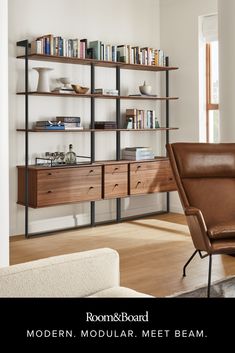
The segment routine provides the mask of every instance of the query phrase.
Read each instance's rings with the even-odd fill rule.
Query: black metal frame
[[[199,250],[195,250],[193,254],[191,256],[186,263],[183,268],[183,277],[186,277],[186,268],[193,259],[197,253],[198,253],[201,259],[203,259],[209,256],[209,260],[208,277],[207,294],[208,299],[210,297],[211,283],[211,278],[212,260],[212,254],[208,254],[202,255],[201,251]]]
[[[86,225],[71,227],[64,229],[53,230],[41,233],[33,233],[29,234],[28,223],[29,225],[29,163],[28,165],[29,157],[29,104],[28,106],[29,98],[28,70],[29,52],[30,44],[28,40],[25,40],[17,42],[17,46],[24,48],[25,52],[25,126],[25,237],[28,238],[34,236],[41,236],[54,233],[56,232],[86,227],[112,223],[126,221],[138,218],[151,216],[159,214],[168,213],[170,204],[169,192],[166,193],[166,211],[164,211],[149,213],[128,217],[122,217],[121,212],[121,198],[116,198],[116,221],[111,220],[104,222],[96,222],[95,211],[95,201],[90,201],[90,224]],[[121,128],[121,113],[120,90],[120,67],[116,66],[116,88],[120,94],[116,99],[116,117],[117,129]],[[95,162],[95,131],[90,131],[90,162],[91,164]],[[121,158],[121,131],[116,131],[116,159],[118,162]],[[91,116],[90,125],[91,129],[95,129],[95,98],[91,96],[90,101]],[[91,93],[94,93],[95,87],[95,67],[94,63],[90,63],[91,75]],[[166,127],[169,127],[169,101],[166,99]],[[166,74],[166,97],[169,97],[169,72],[167,69]],[[169,143],[169,131],[166,129],[166,143]],[[167,56],[166,61],[166,66],[169,66],[169,59]]]

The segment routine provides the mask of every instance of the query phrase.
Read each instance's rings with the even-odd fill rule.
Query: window
[[[214,41],[206,44],[206,128],[206,142],[219,142],[219,78],[218,74],[219,70],[218,65],[218,41]]]
[[[199,23],[200,28],[199,37],[199,72],[200,100],[199,104],[200,116],[199,122],[200,132],[200,142],[208,142],[215,143],[219,142],[220,136],[219,125],[219,76],[218,53],[218,20],[217,15],[200,16]]]

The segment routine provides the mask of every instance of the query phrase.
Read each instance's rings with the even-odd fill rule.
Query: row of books
[[[126,147],[122,152],[122,158],[128,160],[134,160],[138,161],[145,160],[153,159],[155,158],[153,150],[149,147]]]
[[[100,40],[90,41],[89,43],[87,38],[81,39],[76,38],[74,39],[66,39],[60,36],[53,36],[51,33],[37,38],[31,43],[31,54],[42,54],[60,56],[79,58],[83,59],[88,58],[107,61],[122,62],[132,64],[154,65],[161,66],[166,66],[164,50],[147,47],[133,46],[124,44],[120,45],[116,45],[106,44]]]
[[[129,129],[153,129],[158,128],[160,127],[156,114],[154,110],[148,110],[130,109],[126,109],[126,128]]]

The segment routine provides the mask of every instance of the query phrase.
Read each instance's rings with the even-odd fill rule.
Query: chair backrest
[[[168,151],[182,204],[184,208],[191,207],[195,207],[201,210],[207,227],[223,222],[234,220],[235,214],[235,143],[220,144],[198,143],[175,143],[166,146]]]

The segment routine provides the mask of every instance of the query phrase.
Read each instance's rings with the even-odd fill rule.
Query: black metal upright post
[[[116,131],[116,159],[118,162],[121,158],[121,133],[120,131]],[[121,127],[121,115],[120,98],[117,98],[116,101],[116,117],[117,129],[120,129]],[[120,222],[121,218],[121,200],[122,199],[118,198],[116,200],[116,221],[119,222]],[[118,65],[116,68],[116,88],[118,91],[119,97],[120,95],[120,68]]]
[[[90,136],[90,149],[91,163],[94,163],[95,161],[95,132],[93,131],[91,131]],[[93,97],[91,97],[91,115],[90,128],[93,129],[95,128],[95,98]],[[95,226],[95,201],[91,201],[90,204],[90,220],[91,226]],[[95,68],[94,64],[91,64],[91,93],[94,94],[95,86]]]
[[[25,199],[25,238],[29,238],[28,226],[29,220],[29,173],[28,169],[29,153],[29,140],[28,142],[29,132],[28,133],[29,126],[28,122],[29,118],[28,95],[29,86],[28,83],[28,62],[29,48],[29,44],[28,40],[23,40],[25,41],[21,41],[17,42],[17,46],[22,47],[24,47],[25,51],[25,186],[25,195],[24,193]]]
[[[167,98],[166,103],[166,128],[169,128],[169,101]],[[169,72],[167,69],[166,74],[166,97],[169,97]],[[170,210],[170,196],[169,192],[167,192],[166,197],[166,211],[169,212]],[[170,143],[169,142],[169,130],[166,130],[166,144]],[[166,57],[166,66],[169,66],[169,57]]]

